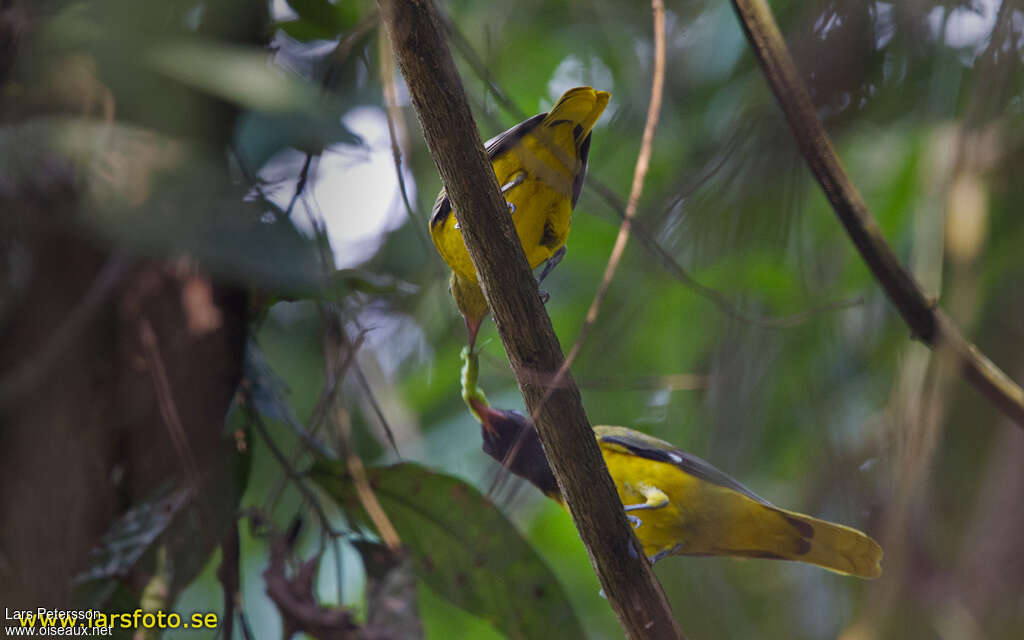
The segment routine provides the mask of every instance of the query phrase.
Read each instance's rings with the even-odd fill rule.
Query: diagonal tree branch
[[[563,361],[562,353],[502,198],[492,168],[485,155],[462,85],[445,41],[439,17],[431,0],[379,0],[381,13],[428,144],[443,181],[526,404],[535,421],[547,456],[607,598],[629,638],[682,638],[663,593],[629,525],[582,406],[579,392],[570,376],[543,401],[547,387],[539,380],[551,378]]]
[[[963,336],[956,324],[928,298],[888,245],[877,223],[846,173],[814,108],[807,90],[794,64],[769,7],[764,0],[731,0],[753,51],[771,88],[783,110],[801,152],[839,219],[867,265],[916,338],[933,348],[939,348],[955,359],[962,374],[980,394],[1020,426],[1024,428],[1024,391]]]

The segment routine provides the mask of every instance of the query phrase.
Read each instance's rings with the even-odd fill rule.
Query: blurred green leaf
[[[458,479],[411,463],[368,469],[368,476],[376,496],[404,544],[413,553],[415,570],[420,579],[460,607],[490,621],[510,638],[583,638],[584,634],[567,595],[550,569],[507,518],[473,487]],[[339,462],[319,460],[311,471],[312,479],[333,497],[343,509],[370,527],[370,520],[363,510],[354,485]]]
[[[276,23],[276,26],[292,38],[301,42],[308,42],[316,40],[330,40],[338,36],[337,32],[326,26],[316,22],[299,18],[301,19],[287,20]]]
[[[151,256],[190,255],[219,276],[275,292],[314,296],[324,285],[317,252],[312,242],[300,234],[288,219],[271,214],[260,201],[246,201],[246,189],[230,183],[221,157],[192,144],[142,128],[67,118],[38,118],[18,126],[0,129],[0,172],[11,177],[14,184],[30,183],[53,172],[55,163],[76,174],[81,190],[78,219],[105,239],[130,252]]]
[[[268,54],[264,49],[223,44],[210,41],[184,39],[155,46],[143,54],[155,70],[189,86],[219,97],[249,109],[274,113],[301,112],[317,112],[321,104],[319,93],[311,84],[271,64]]]
[[[336,270],[330,277],[324,292],[324,298],[333,301],[339,301],[354,292],[377,295],[414,294],[419,288],[412,284],[387,274],[380,274],[371,272],[364,269],[352,268]]]
[[[298,19],[288,20],[277,23],[277,26],[294,39],[304,42],[315,40],[334,40],[353,27],[360,19],[360,6],[350,0],[341,0],[336,5],[326,0],[289,0],[288,5],[299,15]]]
[[[337,33],[353,24],[353,2],[343,0],[336,5],[327,0],[287,0],[288,5],[302,18],[310,22],[320,25]]]

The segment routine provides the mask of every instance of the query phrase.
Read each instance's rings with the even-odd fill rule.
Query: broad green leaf
[[[506,517],[473,487],[458,479],[411,463],[368,469],[370,482],[376,496],[402,541],[413,555],[415,572],[422,581],[460,607],[491,622],[510,638],[583,638],[584,634],[568,598],[551,570]],[[368,526],[372,526],[359,501],[353,482],[347,478],[340,463],[322,460],[313,467],[312,478],[337,501],[342,509]]]

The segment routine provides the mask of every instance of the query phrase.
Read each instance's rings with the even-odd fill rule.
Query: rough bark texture
[[[487,160],[461,84],[443,36],[436,11],[430,0],[380,0],[382,15],[429,146],[450,199],[526,404],[535,420],[544,448],[603,588],[629,638],[676,638],[682,636],[660,587],[629,526],[613,484],[605,466],[573,380],[568,375],[557,389],[549,390],[544,383],[556,374],[564,357],[538,293],[537,285],[523,253],[492,169]]]
[[[234,512],[218,498],[234,481],[231,465],[235,445],[223,435],[223,420],[240,376],[245,337],[245,294],[237,289],[215,285],[205,275],[180,265],[142,262],[123,265],[117,283],[94,312],[79,325],[56,359],[27,379],[21,372],[33,367],[50,342],[64,339],[67,317],[76,310],[110,259],[109,253],[59,225],[44,224],[34,232],[16,236],[33,258],[32,276],[18,302],[17,312],[0,329],[0,369],[4,383],[17,382],[19,393],[0,404],[0,502],[2,563],[0,567],[0,598],[12,608],[33,609],[40,606],[66,608],[72,605],[71,579],[89,565],[89,554],[117,514],[150,498],[153,491],[167,481],[195,482],[195,513],[217,514],[216,518],[200,516],[199,534],[184,543],[188,553],[202,562],[218,542],[224,523]],[[163,414],[153,366],[139,328],[149,326],[182,432],[175,435]],[[34,208],[8,209],[15,219],[52,222],[53,212]],[[177,565],[175,576],[187,582],[202,567]],[[147,578],[145,572],[121,576],[138,588]],[[202,323],[195,314],[216,313],[217,325]],[[174,440],[184,441],[192,463],[180,456]]]

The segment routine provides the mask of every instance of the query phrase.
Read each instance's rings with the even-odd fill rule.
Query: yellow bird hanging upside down
[[[610,474],[640,543],[652,563],[668,555],[725,556],[779,559],[810,563],[837,573],[872,579],[881,576],[882,549],[873,539],[855,529],[775,507],[712,465],[665,442],[626,427],[596,426],[594,432]],[[557,484],[545,457],[537,432],[528,418],[516,412],[490,408],[482,391],[476,387],[477,355],[464,348],[462,379],[463,398],[482,425],[483,450],[513,473],[528,480],[549,497],[563,504]]]
[[[549,113],[541,113],[515,126],[487,142],[485,146],[531,269],[548,262],[538,280],[542,280],[563,257],[570,226],[571,214],[580,196],[587,166],[592,129],[608,103],[611,94],[588,87],[577,87],[566,92]],[[489,311],[446,192],[442,189],[435,203],[429,223],[431,237],[439,253],[452,270],[450,290],[466,323],[472,348],[481,323]]]

